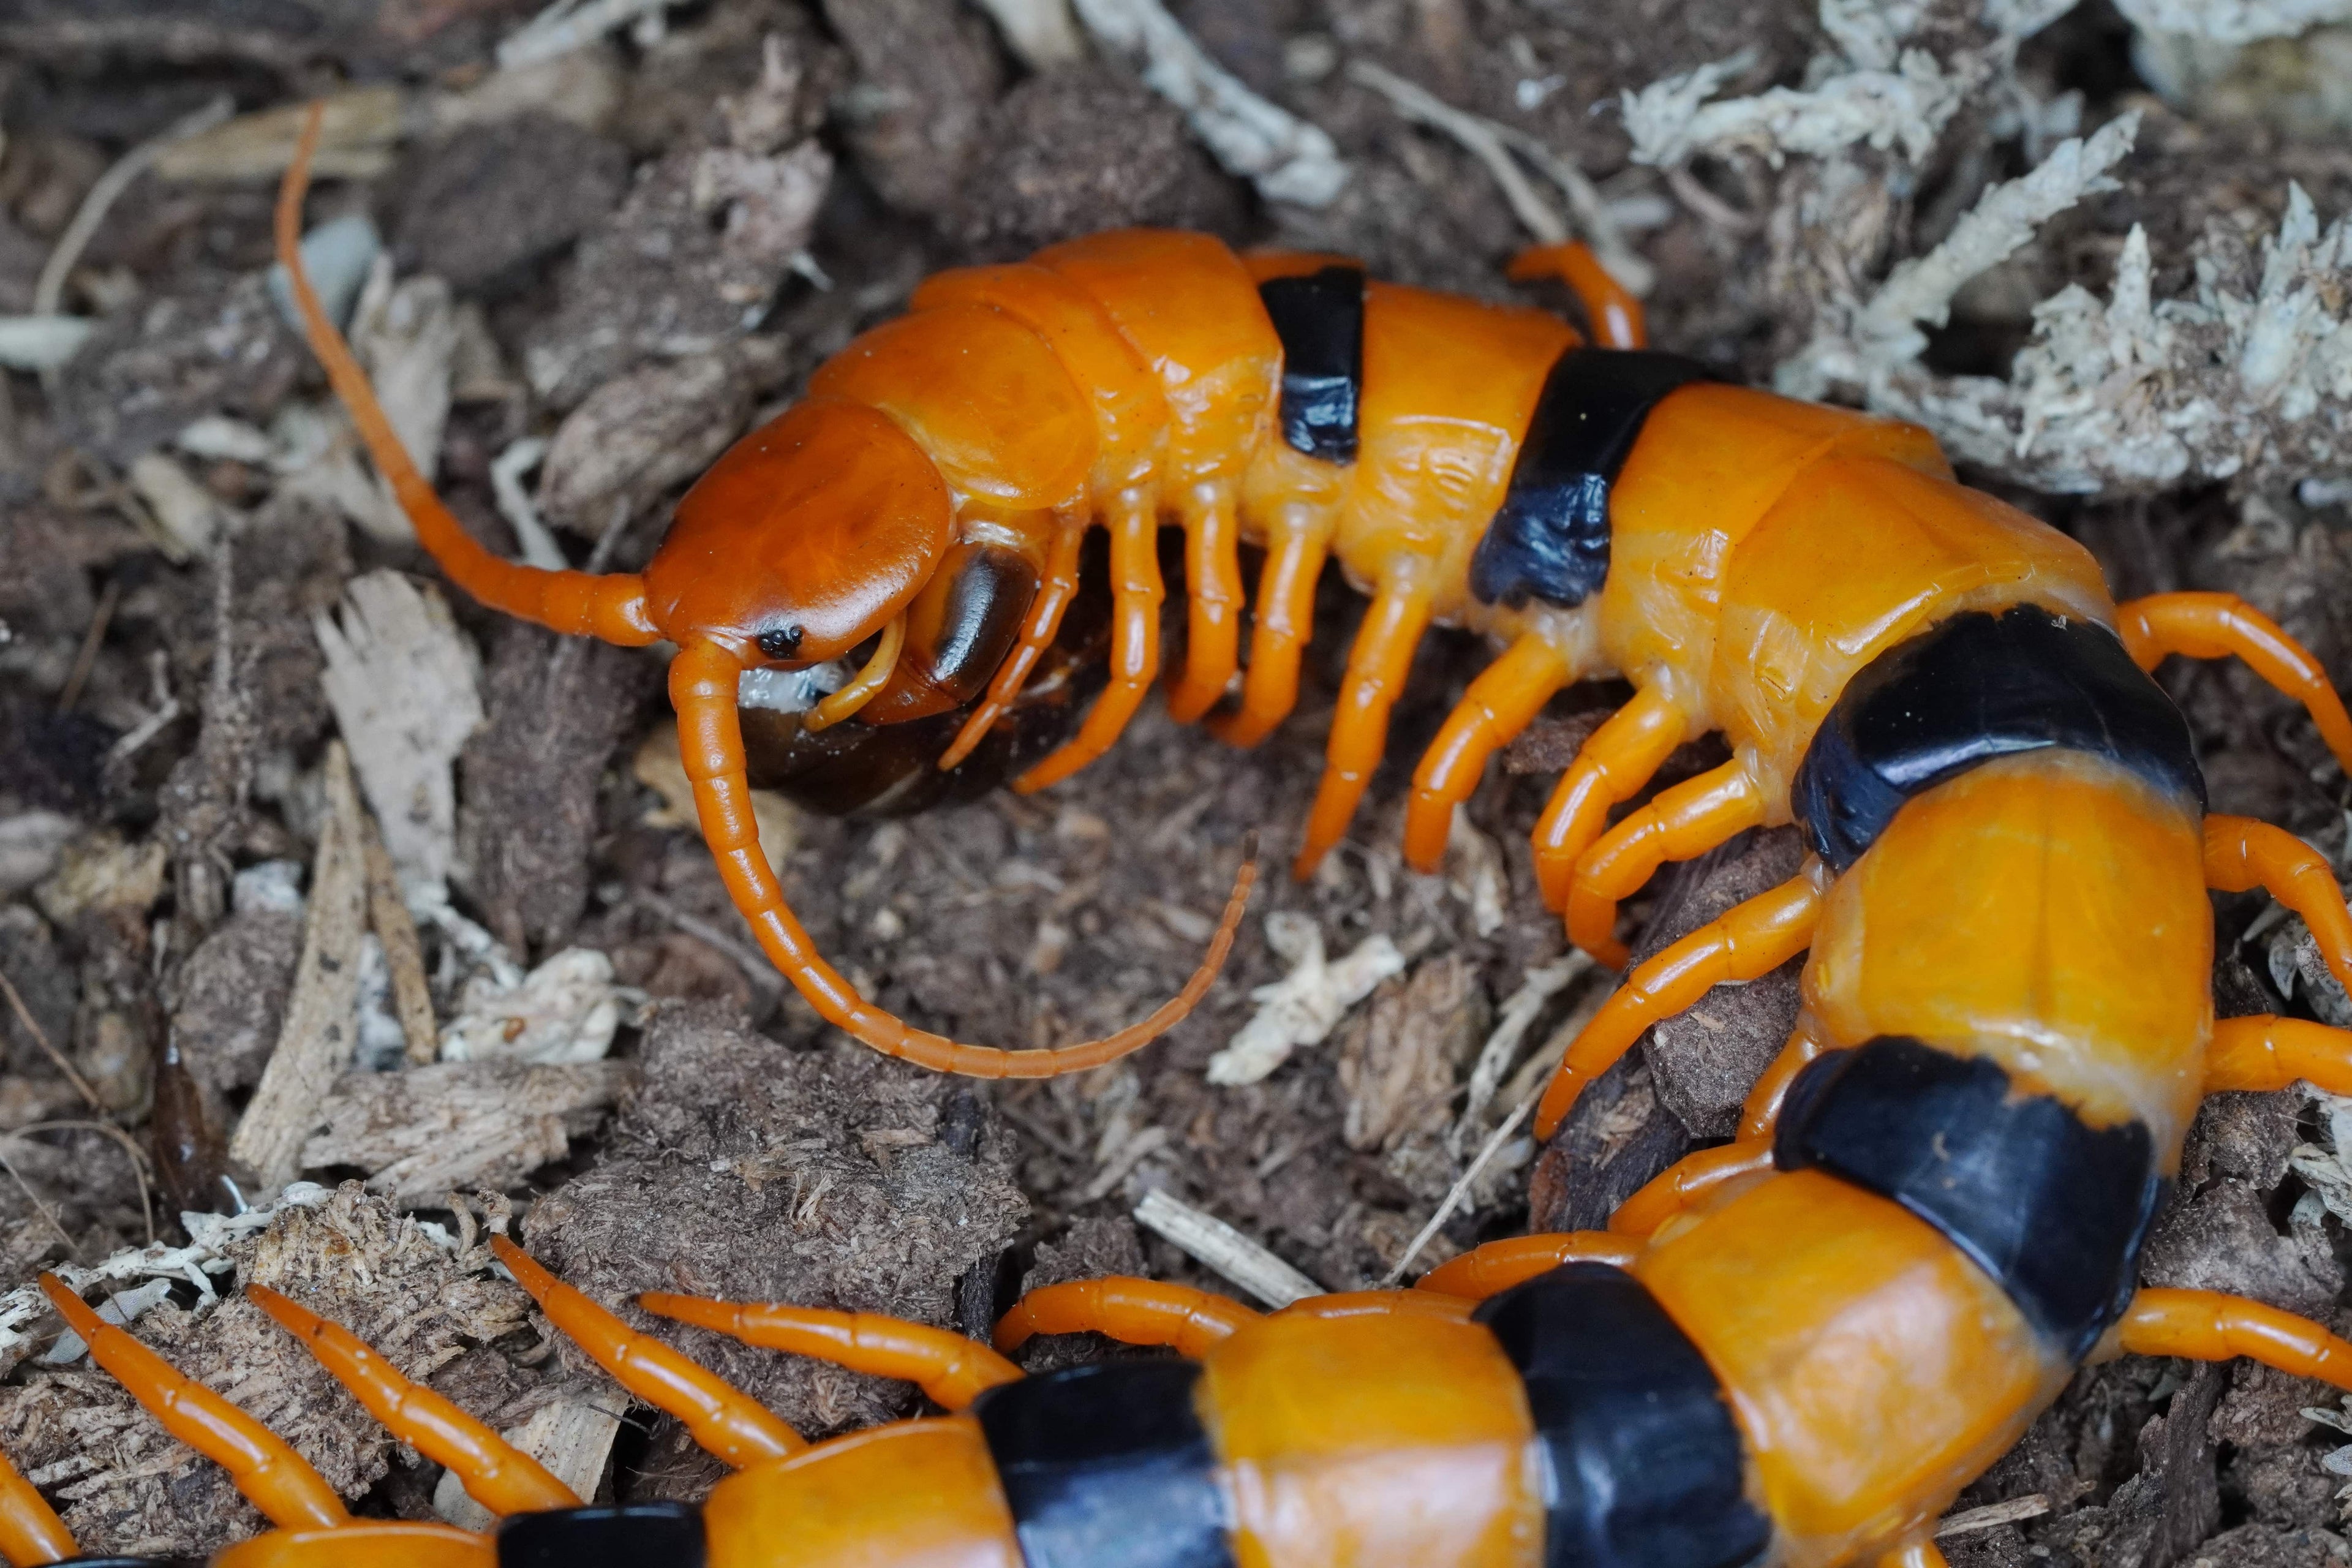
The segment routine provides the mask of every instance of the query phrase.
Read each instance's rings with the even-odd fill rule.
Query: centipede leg
[[[1166,699],[1171,718],[1190,723],[1207,712],[1223,695],[1239,668],[1239,625],[1246,599],[1240,572],[1238,526],[1234,495],[1229,485],[1205,485],[1183,508],[1187,589],[1187,641],[1184,668],[1172,680]]]
[[[1431,617],[1431,594],[1417,563],[1393,572],[1376,593],[1353,645],[1327,750],[1327,763],[1309,816],[1304,844],[1293,864],[1293,875],[1302,880],[1312,875],[1326,853],[1342,837],[1384,750],[1389,716]]]
[[[2117,1329],[2121,1349],[2134,1353],[2213,1362],[2244,1357],[2294,1375],[2314,1378],[2352,1392],[2352,1346],[2317,1323],[2247,1299],[2224,1293],[2193,1289],[2144,1289],[2136,1295]]]
[[[1211,715],[1207,728],[1223,743],[1242,747],[1255,745],[1286,718],[1296,704],[1301,657],[1312,635],[1316,585],[1328,554],[1331,520],[1328,512],[1285,507],[1269,525],[1268,554],[1261,569],[1247,665],[1239,709],[1232,713]]]
[[[992,677],[989,687],[936,765],[943,772],[954,768],[979,744],[998,719],[1013,705],[1043,653],[1058,634],[1063,619],[1080,585],[1080,551],[1090,519],[1075,513],[1059,518],[1057,530],[1050,544],[1039,588],[1015,646]]]
[[[92,1359],[138,1400],[171,1435],[223,1468],[239,1492],[280,1528],[340,1528],[350,1517],[335,1489],[281,1437],[213,1390],[185,1376],[124,1330],[105,1321],[55,1275],[44,1273],[38,1280],[45,1294],[72,1330],[89,1344]]]
[[[2210,659],[2235,655],[2269,685],[2303,703],[2344,772],[2352,775],[2352,717],[2318,659],[2271,619],[2236,595],[2221,593],[2179,593],[2151,595],[2118,606],[2118,629],[2134,660],[2150,671],[2168,654]]]
[[[470,1497],[499,1515],[580,1506],[581,1499],[535,1459],[436,1392],[408,1379],[358,1337],[268,1288],[250,1283],[247,1296],[301,1340],[321,1364],[396,1436],[457,1475]]]
[[[1109,681],[1088,712],[1076,735],[1016,779],[1013,786],[1019,794],[1034,793],[1071,775],[1108,751],[1135,714],[1159,670],[1159,614],[1165,595],[1157,554],[1158,518],[1150,497],[1126,497],[1109,523],[1113,610]]]
[[[1832,1047],[1819,1033],[1811,1015],[1801,1015],[1798,1025],[1776,1058],[1757,1079],[1744,1103],[1737,1139],[1744,1141],[1771,1138],[1789,1088],[1799,1072]]]
[[[1303,1298],[1281,1309],[1274,1316],[1326,1320],[1370,1317],[1413,1317],[1456,1321],[1465,1321],[1475,1304],[1448,1293],[1411,1289],[1391,1289],[1323,1294]]]
[[[1588,738],[1548,803],[1532,837],[1537,877],[1545,906],[1558,913],[1566,908],[1577,861],[1602,836],[1611,807],[1642,791],[1684,738],[1688,725],[1681,709],[1656,688],[1643,688]]]
[[[5,1558],[10,1568],[28,1568],[59,1563],[78,1555],[79,1548],[69,1531],[40,1494],[5,1457],[0,1457],[0,1558]]]
[[[745,1342],[819,1360],[856,1372],[916,1383],[932,1401],[951,1411],[961,1411],[988,1388],[1018,1380],[1024,1373],[992,1349],[953,1331],[876,1314],[855,1313],[773,1303],[737,1303],[667,1292],[646,1292],[638,1302],[647,1311],[705,1328]]]
[[[2259,886],[2305,921],[2332,975],[2352,991],[2352,914],[2326,858],[2295,836],[2257,819],[2210,815],[2204,823],[2204,865],[2209,887],[2235,893]]]
[[[1606,270],[1587,247],[1579,241],[1529,247],[1512,259],[1505,274],[1513,281],[1528,281],[1540,278],[1554,278],[1567,284],[1578,295],[1597,342],[1602,347],[1619,350],[1641,349],[1647,342],[1643,311],[1638,299]]]
[[[2231,1090],[2267,1091],[2283,1089],[2301,1079],[2334,1095],[2352,1096],[2352,1032],[2305,1020],[2257,1015],[2217,1021],[2206,1058],[2204,1094]]]
[[[1570,1261],[1591,1261],[1620,1267],[1630,1265],[1641,1250],[1640,1243],[1622,1236],[1594,1230],[1504,1238],[1486,1244],[1454,1258],[1421,1277],[1414,1288],[1472,1300],[1483,1300]]]
[[[559,1280],[520,1247],[501,1235],[490,1237],[495,1254],[537,1302],[551,1324],[575,1342],[633,1395],[680,1419],[699,1447],[733,1468],[785,1457],[807,1447],[797,1432],[732,1384],[660,1342],[635,1331],[581,1291]]]
[[[1095,1331],[1129,1344],[1174,1347],[1181,1354],[1196,1357],[1262,1314],[1229,1299],[1176,1284],[1119,1275],[1042,1287],[1026,1294],[998,1322],[992,1338],[996,1350],[1009,1354],[1035,1335]]]
[[[1626,1198],[1606,1222],[1611,1233],[1644,1239],[1678,1215],[1700,1203],[1711,1193],[1727,1184],[1772,1169],[1772,1144],[1769,1139],[1745,1140],[1688,1154]]]
[[[1535,1130],[1539,1140],[1549,1138],[1585,1085],[1614,1065],[1653,1023],[1694,1005],[1716,984],[1757,979],[1802,952],[1810,945],[1821,905],[1821,891],[1810,868],[1778,887],[1744,902],[1649,959],[1608,999],[1570,1047],[1538,1108]]]
[[[1414,869],[1428,873],[1439,868],[1450,833],[1454,810],[1474,794],[1492,753],[1524,730],[1551,697],[1576,678],[1570,660],[1550,639],[1533,632],[1523,635],[1474,679],[1417,766],[1404,826],[1404,858]]]
[[[1948,1568],[1947,1558],[1931,1540],[1910,1542],[1883,1555],[1878,1560],[1877,1568]]]
[[[1764,821],[1763,795],[1742,764],[1735,761],[1663,793],[1644,807],[1617,824],[1578,861],[1567,900],[1566,926],[1570,940],[1609,967],[1622,969],[1629,952],[1613,932],[1618,902],[1642,887],[1664,861],[1695,858]]]

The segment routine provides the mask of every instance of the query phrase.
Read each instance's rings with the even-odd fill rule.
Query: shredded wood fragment
[[[537,1408],[526,1421],[501,1433],[509,1442],[539,1461],[582,1499],[593,1498],[620,1425],[620,1409],[626,1402],[618,1393],[609,1393],[601,1401],[592,1396],[554,1400]],[[467,1530],[486,1532],[494,1529],[499,1518],[467,1494],[455,1471],[445,1470],[434,1491],[433,1507],[444,1521]]]
[[[429,1204],[451,1190],[507,1188],[569,1153],[571,1138],[586,1134],[634,1074],[627,1063],[603,1061],[554,1066],[479,1061],[439,1063],[394,1073],[344,1072],[317,1114],[325,1127],[304,1144],[299,1160],[305,1169],[350,1165],[367,1172],[366,1186],[404,1204]]]
[[[1032,71],[1043,71],[1083,58],[1085,48],[1067,0],[978,0],[998,26],[1009,47]]]
[[[2223,44],[2243,44],[2267,38],[2293,37],[2317,25],[2352,20],[2352,0],[2116,0],[2116,9],[2144,33],[2180,35]]]
[[[1157,0],[1074,0],[1079,17],[1100,46],[1141,65],[1144,83],[1183,110],[1195,132],[1227,172],[1252,180],[1264,197],[1314,208],[1328,205],[1345,185],[1350,173],[1328,133],[1260,97],[1214,61]]]
[[[230,1154],[273,1187],[290,1182],[298,1172],[299,1152],[336,1079],[351,1059],[365,906],[365,867],[359,829],[360,807],[342,742],[331,742],[324,771],[330,811],[321,825],[295,982],[278,1041],[257,1088],[231,1140]]]
[[[442,1030],[439,1052],[445,1063],[481,1062],[562,1064],[600,1062],[608,1049],[621,1018],[625,990],[615,984],[610,958],[593,948],[571,948],[554,954],[515,983],[488,973],[470,979],[459,994],[457,1014]]]
[[[1593,968],[1591,957],[1579,949],[1549,963],[1526,970],[1519,986],[1503,1002],[1496,1023],[1479,1051],[1467,1082],[1464,1108],[1450,1137],[1457,1152],[1469,1129],[1481,1118],[1512,1068],[1521,1041],[1550,1000]]]
[[[435,478],[452,400],[452,366],[457,344],[454,296],[446,281],[425,275],[394,283],[391,255],[380,251],[374,258],[347,331],[352,352],[368,372],[385,417],[420,473],[429,482]],[[377,505],[352,520],[390,543],[414,540],[414,526],[381,474],[376,484]]]
[[[299,101],[229,119],[224,113],[214,124],[159,153],[152,161],[163,179],[184,182],[234,183],[276,179],[288,166],[310,105]],[[404,94],[395,87],[375,85],[327,95],[313,172],[320,178],[373,178],[387,171],[404,128]]]
[[[1936,1538],[1944,1539],[1977,1532],[2001,1525],[2020,1522],[2049,1513],[2053,1508],[2050,1499],[2045,1494],[2035,1493],[1948,1514],[1937,1524]]]
[[[1286,977],[1252,992],[1258,1011],[1206,1065],[1208,1082],[1229,1088],[1258,1082],[1272,1073],[1296,1047],[1321,1043],[1346,1013],[1385,980],[1403,970],[1407,960],[1385,934],[1376,932],[1336,963],[1327,962],[1322,932],[1310,917],[1282,910],[1266,916],[1265,927],[1266,943],[1294,966]]]
[[[1135,1219],[1213,1270],[1278,1310],[1307,1297],[1324,1293],[1316,1282],[1233,1226],[1159,1190],[1149,1192],[1134,1212]]]
[[[125,478],[147,506],[154,520],[180,547],[175,558],[183,560],[206,557],[220,536],[233,525],[227,510],[173,458],[161,451],[149,451],[131,460]]]
[[[456,818],[454,765],[466,742],[484,720],[478,660],[436,590],[386,568],[352,580],[338,616],[318,615],[313,626],[327,663],[320,680],[365,792],[382,826],[385,847],[406,894],[445,887],[455,853]]]
[[[380,943],[388,975],[394,1009],[404,1039],[405,1059],[411,1067],[433,1062],[437,1055],[437,1040],[433,1006],[415,925],[403,898],[397,876],[374,820],[363,812],[362,825],[371,928]]]

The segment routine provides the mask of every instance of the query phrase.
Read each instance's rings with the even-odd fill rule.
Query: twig
[[[140,1189],[149,1246],[154,1245],[156,1235],[150,1184],[146,1169],[147,1152],[124,1131],[112,1123],[89,1120],[67,1120],[38,1122],[15,1130],[17,1136],[53,1131],[87,1131],[100,1132],[115,1140],[128,1153]]]
[[[403,899],[396,874],[373,816],[362,808],[359,813],[371,925],[380,941],[390,979],[395,1013],[404,1036],[405,1061],[413,1067],[435,1062],[438,1053],[437,1030],[415,924]]]
[[[50,1040],[41,1026],[29,1012],[20,994],[4,971],[0,971],[0,992],[4,992],[11,1008],[19,1021],[33,1037],[39,1047],[47,1055],[93,1110],[103,1110],[102,1102],[90,1085]]]
[[[489,475],[497,506],[516,534],[522,560],[528,564],[550,570],[564,570],[569,564],[537,510],[522,477],[542,460],[549,444],[543,437],[529,437],[513,441],[490,463]]]
[[[55,1213],[42,1200],[5,1153],[0,1151],[0,1170],[5,1170],[23,1192],[35,1209],[55,1232],[67,1247],[68,1257],[78,1259],[79,1250],[71,1236],[66,1230]]]
[[[1935,1537],[1941,1539],[1979,1531],[2004,1524],[2039,1517],[2051,1511],[2052,1503],[2046,1495],[2035,1493],[1947,1515],[1937,1525]]]
[[[592,44],[614,28],[659,14],[675,0],[586,0],[586,4],[575,4],[575,0],[557,0],[499,44],[495,56],[500,70],[510,70],[556,58]]]
[[[1213,1270],[1276,1309],[1323,1291],[1316,1282],[1235,1228],[1156,1189],[1146,1194],[1133,1218]]]
[[[107,750],[106,760],[111,764],[135,754],[181,715],[181,705],[170,688],[167,652],[158,648],[150,655],[150,671],[155,704],[149,715],[122,735]]]
[[[1675,164],[1665,169],[1666,183],[1679,199],[1705,220],[1736,237],[1745,237],[1760,230],[1764,220],[1738,210],[1707,190],[1684,164]]]
[[[106,582],[73,666],[58,701],[58,712],[64,713],[71,711],[82,692],[121,596],[120,581],[110,574]]]
[[[1440,1205],[1381,1284],[1382,1289],[1393,1288],[1400,1283],[1410,1266],[1466,1197],[1474,1181],[1530,1112],[1537,1100],[1532,1092],[1522,1097],[1517,1105],[1486,1142],[1461,1177],[1451,1187]]]
[[[131,150],[104,173],[91,187],[49,255],[35,284],[31,314],[45,316],[58,314],[65,280],[114,202],[165,148],[226,121],[234,111],[234,100],[223,94],[167,127],[162,132]]]

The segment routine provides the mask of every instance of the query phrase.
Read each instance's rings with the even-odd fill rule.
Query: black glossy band
[[[1953,616],[1878,656],[1850,681],[1809,746],[1792,784],[1791,808],[1818,855],[1841,872],[1864,853],[1909,797],[1996,757],[2056,746],[2116,761],[2156,785],[2205,806],[2205,787],[2186,721],[2158,685],[2135,665],[2115,633],[2094,623],[2061,616],[2038,605],[2020,605],[1997,615],[1977,611]]]
[[[1520,606],[1531,596],[1565,607],[1580,604],[1605,582],[1610,560],[1609,496],[1612,487],[1655,405],[1685,384],[1718,378],[1704,365],[1681,356],[1652,351],[1606,351],[1574,346],[1561,353],[1549,373],[1522,443],[1504,500],[1476,547],[1470,567],[1470,591],[1482,602]]]
[[[1183,1361],[1129,1361],[1075,1367],[1001,1385],[982,1394],[973,1405],[1014,1521],[1026,1568],[1234,1568],[1224,1503],[1214,1481],[1216,1460],[1192,1401],[1200,1366]]]
[[[1332,265],[1308,275],[1271,279],[1261,284],[1259,293],[1285,353],[1278,421],[1285,443],[1306,455],[1336,463],[1351,464],[1358,454],[1366,275],[1360,267]]]
[[[702,1568],[708,1551],[699,1511],[683,1503],[665,1503],[614,1507],[591,1507],[518,1514],[505,1520],[496,1535],[498,1568]]]
[[[2140,1251],[2165,1190],[2147,1127],[2137,1121],[2095,1130],[2055,1097],[2015,1094],[2006,1070],[1990,1059],[1955,1057],[1906,1037],[1880,1037],[1857,1048],[1831,1053],[1808,1065],[1791,1083],[1777,1127],[1774,1159],[1781,1170],[1817,1168],[1894,1201],[1931,1225],[1995,1279],[2035,1328],[2069,1361],[2080,1361],[2123,1313],[2136,1288]]]
[[[1744,1447],[1711,1367],[1643,1287],[1630,1275],[1608,1265],[1571,1262],[1496,1296],[1477,1309],[1475,1319],[1491,1329],[1525,1381],[1529,1408],[1551,1472],[1543,1568],[1734,1568],[1758,1560],[1770,1544],[1771,1521],[1746,1498]]]

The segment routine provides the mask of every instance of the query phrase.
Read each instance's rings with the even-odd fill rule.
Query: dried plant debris
[[[433,1204],[451,1191],[513,1187],[536,1170],[566,1158],[572,1140],[592,1131],[635,1070],[626,1063],[599,1061],[554,1063],[450,1060],[400,1072],[349,1072],[339,1079],[317,1113],[325,1129],[305,1142],[299,1158],[302,1168],[356,1167],[366,1172],[365,1186],[405,1204]]]
[[[1027,1204],[1009,1177],[1007,1136],[968,1084],[908,1070],[847,1043],[790,1052],[740,1029],[723,1012],[665,1004],[644,1038],[641,1084],[625,1100],[614,1146],[598,1165],[557,1190],[530,1211],[523,1234],[539,1257],[577,1286],[716,1368],[812,1436],[908,1414],[909,1390],[643,1317],[625,1302],[635,1290],[656,1289],[890,1313],[929,1323],[955,1322],[955,1281],[978,1264],[992,1268],[1027,1215]]]
[[[1209,1082],[1234,1087],[1260,1081],[1282,1064],[1295,1048],[1321,1043],[1346,1013],[1383,981],[1402,972],[1408,961],[1385,934],[1375,933],[1335,963],[1326,959],[1322,931],[1310,919],[1286,911],[1267,916],[1265,937],[1269,946],[1292,963],[1291,972],[1282,980],[1252,992],[1257,1013],[1208,1064]]]

